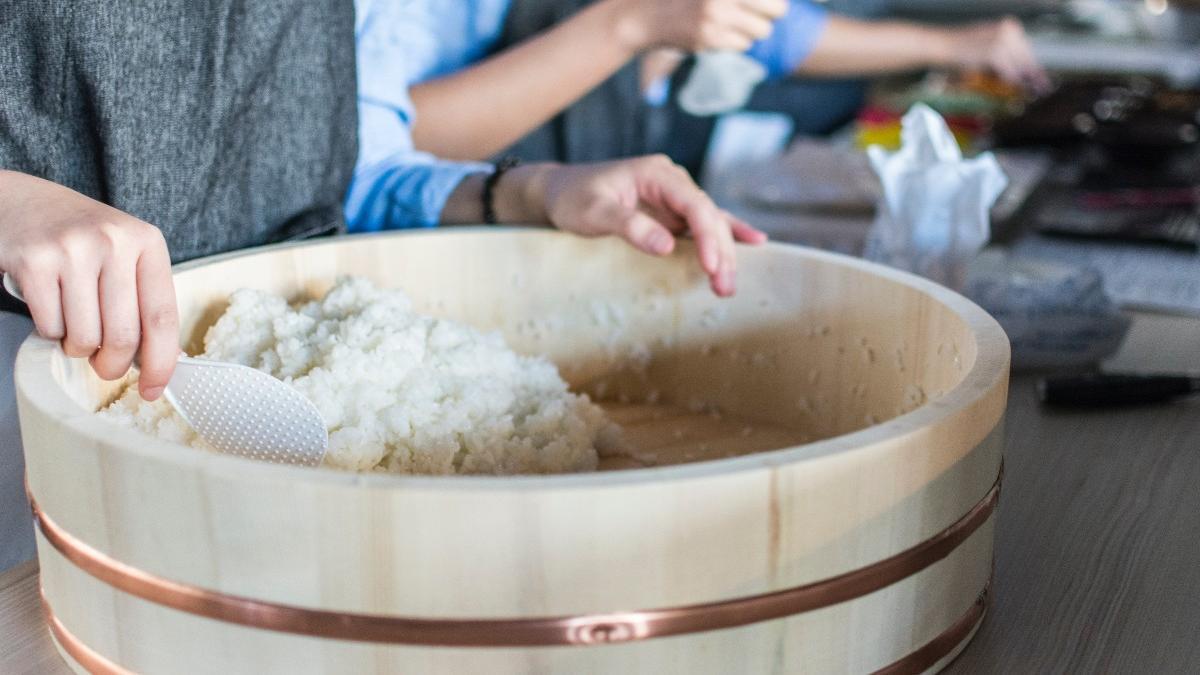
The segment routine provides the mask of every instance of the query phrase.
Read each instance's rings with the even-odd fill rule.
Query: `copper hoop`
[[[971,608],[945,630],[921,647],[889,665],[876,671],[871,675],[916,675],[924,672],[949,654],[964,641],[982,620],[989,603],[990,582]],[[135,675],[134,673],[112,662],[85,644],[65,628],[42,594],[41,599],[42,607],[55,640],[68,655],[93,675]]]
[[[71,535],[41,511],[31,493],[30,502],[37,527],[48,542],[74,565],[101,581],[128,594],[187,613],[255,628],[341,640],[412,645],[469,647],[518,647],[615,643],[723,629],[776,619],[834,605],[872,593],[917,573],[949,555],[991,516],[999,497],[1002,472],[983,499],[951,526],[913,547],[872,564],[830,578],[787,589],[752,596],[679,607],[588,615],[486,619],[416,618],[319,610],[231,595],[158,577],[115,559]]]
[[[77,663],[93,675],[135,675],[134,673],[114,663],[88,646],[80,640],[66,628],[52,610],[43,592],[40,596],[42,608],[50,631],[56,643]]]

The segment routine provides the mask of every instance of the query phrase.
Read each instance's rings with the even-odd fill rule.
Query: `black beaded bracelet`
[[[500,162],[496,163],[492,172],[485,180],[482,197],[483,205],[483,219],[485,224],[492,225],[498,224],[497,214],[495,210],[494,191],[504,173],[520,164],[520,160],[514,157],[505,157]]]

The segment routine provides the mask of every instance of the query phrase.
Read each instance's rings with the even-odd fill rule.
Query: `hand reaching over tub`
[[[160,231],[154,226],[56,183],[9,170],[0,173],[0,268],[17,280],[40,336],[61,342],[66,355],[89,359],[97,374],[107,379],[122,378],[137,355],[141,361],[140,392],[147,401],[157,398],[171,377],[178,353],[178,319],[168,248]]]
[[[735,242],[758,244],[768,239],[764,233],[717,207],[682,168],[663,156],[650,156],[626,160],[570,165],[551,163],[530,164],[509,169],[495,182],[491,203],[496,222],[508,223],[545,223],[584,237],[619,236],[641,251],[658,256],[667,255],[674,249],[676,236],[688,233],[695,239],[700,265],[709,278],[714,293],[730,297],[736,290],[736,261]],[[486,174],[473,174],[462,181],[447,202],[442,214],[443,224],[481,222]]]

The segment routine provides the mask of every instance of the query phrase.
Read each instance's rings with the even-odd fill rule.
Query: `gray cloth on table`
[[[0,0],[0,168],[24,172],[60,183],[160,227],[176,261],[277,241],[342,231],[342,202],[357,154],[353,3],[348,0],[273,0],[269,2],[157,0]],[[0,570],[32,556],[30,522],[21,484],[23,465],[13,403],[11,365],[16,342],[28,332],[28,322],[11,314],[0,314],[0,362],[9,368],[0,375]]]

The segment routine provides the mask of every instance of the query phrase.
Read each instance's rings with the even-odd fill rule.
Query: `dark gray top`
[[[356,137],[353,3],[349,0],[202,0],[0,0],[0,167],[30,173],[67,186],[161,227],[175,261],[271,242],[337,231],[342,228],[341,203],[354,166]]]
[[[531,161],[587,162],[634,156],[646,152],[645,132],[647,107],[640,90],[638,66],[635,59],[560,114],[526,136],[501,154]],[[501,38],[495,47],[497,51],[518,44],[568,18],[595,0],[513,0],[507,15]]]

